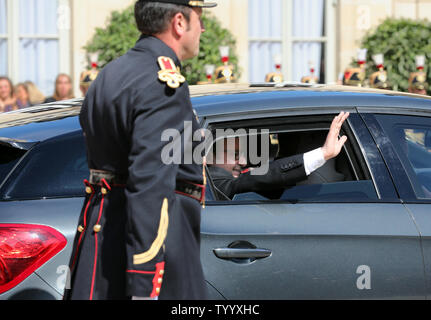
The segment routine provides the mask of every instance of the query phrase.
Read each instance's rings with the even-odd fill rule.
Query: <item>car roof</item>
[[[233,83],[229,84],[218,84],[189,86],[193,105],[200,117],[227,114],[301,107],[305,108],[326,107],[362,107],[395,108],[411,108],[431,112],[431,97],[392,91],[345,86],[327,85],[280,84],[246,84]],[[83,100],[83,98],[50,103],[6,113],[0,114],[0,143],[24,143],[42,141],[59,135],[81,130],[78,117]]]
[[[375,107],[385,109],[408,108],[431,112],[431,97],[427,96],[386,90],[335,85],[319,85],[303,87],[299,84],[286,87],[277,86],[267,87],[259,84],[255,87],[239,84],[232,84],[228,85],[204,85],[191,89],[193,105],[199,116],[210,116],[223,114],[294,108],[339,107]]]
[[[4,144],[19,148],[26,149],[30,147],[32,142],[36,142],[43,141],[50,138],[64,134],[81,130],[78,117],[83,99],[76,99],[74,100],[64,101],[60,102],[34,106],[19,110],[0,114],[0,144]]]

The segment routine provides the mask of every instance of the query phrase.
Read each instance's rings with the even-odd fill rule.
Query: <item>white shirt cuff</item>
[[[304,165],[305,171],[307,176],[319,168],[323,166],[326,162],[324,158],[322,148],[319,148],[312,151],[308,152],[303,155]]]

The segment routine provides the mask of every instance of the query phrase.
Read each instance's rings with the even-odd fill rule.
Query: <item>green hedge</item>
[[[122,55],[132,48],[139,37],[139,32],[136,27],[134,16],[133,5],[122,11],[113,11],[105,28],[96,28],[94,36],[84,48],[88,54],[97,52],[99,55],[99,66],[102,67],[111,61]],[[204,64],[213,64],[217,66],[221,65],[221,59],[218,48],[222,45],[228,45],[231,49],[230,63],[235,66],[236,73],[236,77],[239,78],[238,58],[234,50],[236,43],[235,39],[229,31],[221,27],[220,23],[216,18],[205,12],[202,19],[205,25],[206,30],[201,37],[201,49],[198,57],[182,62],[182,73],[190,84],[195,84],[199,81],[206,81],[206,76],[204,68]]]
[[[425,55],[426,59],[425,69],[428,79],[431,79],[431,23],[426,20],[419,21],[408,19],[398,19],[388,18],[381,23],[378,27],[368,32],[363,38],[360,45],[363,48],[368,49],[367,58],[367,79],[377,69],[372,58],[373,54],[384,53],[384,66],[388,74],[388,78],[393,90],[404,91],[408,91],[408,81],[410,73],[416,71],[415,58],[416,55]]]

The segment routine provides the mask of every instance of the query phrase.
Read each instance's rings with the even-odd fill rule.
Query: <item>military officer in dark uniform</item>
[[[206,299],[206,288],[200,258],[200,225],[201,203],[204,196],[202,164],[166,164],[162,158],[162,151],[169,142],[162,141],[162,133],[167,129],[174,129],[184,135],[185,122],[192,123],[193,131],[200,129],[191,105],[188,84],[180,73],[181,61],[196,56],[199,51],[200,34],[204,31],[201,20],[202,8],[217,5],[200,1],[177,0],[140,0],[135,3],[135,14],[137,25],[142,34],[133,49],[109,64],[101,71],[87,93],[80,115],[80,121],[85,137],[91,178],[85,181],[87,196],[80,218],[70,264],[71,274],[70,290],[66,291],[66,299]],[[187,148],[183,146],[181,150],[183,158]]]
[[[270,163],[266,174],[258,175],[253,175],[249,169],[243,170],[246,163],[245,156],[239,155],[239,138],[236,138],[235,144],[226,143],[229,138],[225,139],[225,148],[222,157],[223,161],[215,161],[209,168],[211,179],[216,190],[222,198],[232,199],[237,194],[252,192],[266,192],[277,189],[290,187],[305,179],[316,170],[325,165],[326,162],[336,157],[347,140],[346,136],[339,138],[339,133],[344,122],[349,117],[349,113],[342,112],[334,118],[325,142],[322,147],[306,153],[284,158],[278,159]],[[228,148],[232,145],[235,149],[229,152]],[[236,159],[228,159],[234,155]]]

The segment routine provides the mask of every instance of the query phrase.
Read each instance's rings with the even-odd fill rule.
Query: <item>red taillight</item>
[[[59,252],[66,246],[67,242],[66,238],[57,231],[49,227],[37,225],[13,224],[0,224],[0,294],[5,292],[17,285],[46,262]]]

